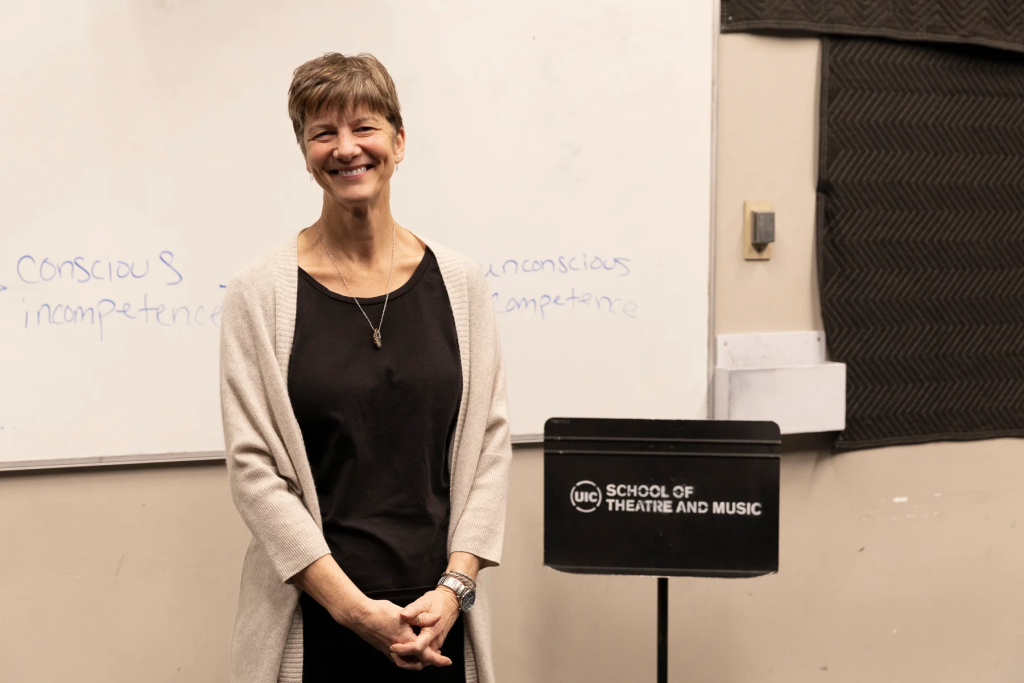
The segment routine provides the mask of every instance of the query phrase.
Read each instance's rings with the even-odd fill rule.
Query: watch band
[[[471,609],[475,601],[475,589],[458,577],[446,572],[439,580],[437,585],[446,587],[454,593],[459,603],[460,611],[467,612]]]

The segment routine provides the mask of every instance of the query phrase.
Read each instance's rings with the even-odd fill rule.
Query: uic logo
[[[570,493],[570,497],[572,504],[576,510],[585,513],[589,513],[594,511],[600,507],[602,500],[602,494],[600,488],[593,482],[586,480],[577,483],[572,489]]]

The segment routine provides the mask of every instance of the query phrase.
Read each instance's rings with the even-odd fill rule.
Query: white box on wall
[[[777,422],[782,434],[838,431],[845,428],[846,388],[846,364],[827,361],[824,331],[799,332],[719,335],[717,339],[713,416],[717,420],[763,420]]]

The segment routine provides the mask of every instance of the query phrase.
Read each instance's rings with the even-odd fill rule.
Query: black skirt
[[[360,638],[356,633],[336,622],[327,610],[307,594],[301,593],[300,600],[303,622],[303,683],[337,683],[341,674],[344,680],[365,683],[465,683],[464,639],[463,616],[458,618],[447,636],[441,652],[453,661],[449,667],[426,667],[420,671],[402,670],[385,655]],[[391,595],[391,600],[403,608],[419,597],[421,594]]]

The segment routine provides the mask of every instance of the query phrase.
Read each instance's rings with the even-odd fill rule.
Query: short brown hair
[[[394,83],[386,69],[375,57],[367,53],[349,56],[338,53],[328,53],[308,61],[294,70],[292,82],[288,92],[288,109],[298,144],[305,154],[304,133],[306,118],[323,110],[336,108],[342,110],[361,105],[373,112],[384,116],[397,133],[403,126],[398,97]]]

